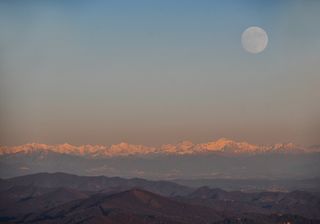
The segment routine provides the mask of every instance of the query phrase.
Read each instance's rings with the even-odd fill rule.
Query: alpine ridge
[[[175,144],[165,144],[159,147],[154,147],[124,143],[115,144],[110,146],[100,145],[83,145],[77,146],[66,143],[64,144],[51,145],[35,143],[30,143],[18,146],[14,146],[10,147],[6,146],[0,146],[0,155],[5,155],[9,154],[22,153],[28,154],[36,152],[48,153],[52,152],[56,153],[83,156],[95,158],[96,157],[114,157],[121,156],[144,155],[159,155],[163,154],[168,155],[184,155],[199,154],[214,153],[237,154],[251,154],[274,153],[301,153],[320,152],[320,147],[306,147],[289,143],[279,143],[272,145],[261,145],[251,144],[247,142],[238,142],[225,138],[221,138],[217,140],[205,143],[195,144],[190,141],[185,141]]]

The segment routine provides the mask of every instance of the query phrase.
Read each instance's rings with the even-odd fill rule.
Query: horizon
[[[235,181],[250,180],[273,181],[295,180],[297,181],[304,180],[315,180],[320,179],[320,176],[310,178],[283,178],[279,179],[275,178],[270,178],[264,177],[266,178],[258,177],[251,177],[247,178],[241,177],[237,178],[219,177],[201,177],[179,178],[174,178],[170,177],[166,178],[157,178],[139,177],[117,176],[110,176],[103,174],[80,174],[68,172],[56,171],[52,171],[54,172],[37,172],[28,174],[24,174],[12,177],[4,177],[6,178],[1,177],[0,179],[11,179],[28,176],[47,175],[54,175],[58,174],[74,176],[81,177],[99,177],[114,178],[118,178],[130,180],[135,179],[141,179],[155,181],[169,181],[167,182],[178,180],[184,181],[185,180],[191,180],[189,181],[196,180],[226,180]],[[179,184],[182,185],[184,184]]]
[[[296,147],[308,147],[319,146],[320,148],[320,144],[304,145],[293,142],[287,141],[289,142],[275,142],[267,144],[258,144],[251,142],[243,140],[238,141],[236,140],[224,137],[213,139],[207,141],[201,142],[194,142],[190,140],[187,139],[175,142],[168,142],[157,145],[151,145],[139,143],[135,144],[130,142],[125,141],[117,142],[109,144],[73,144],[69,142],[58,143],[54,144],[49,144],[42,142],[28,142],[18,145],[0,145],[0,147],[16,147],[28,145],[41,145],[54,146],[69,145],[77,147],[86,146],[104,146],[106,147],[116,145],[125,144],[139,146],[153,147],[156,148],[161,147],[167,145],[174,145],[184,143],[191,143],[194,145],[199,145],[207,143],[227,142],[238,143],[248,143],[249,145],[262,146],[274,146],[279,144],[288,145],[292,145]]]

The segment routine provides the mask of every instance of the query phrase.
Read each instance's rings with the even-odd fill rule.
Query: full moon
[[[262,52],[267,46],[268,42],[268,36],[265,30],[261,28],[256,26],[252,26],[252,27],[247,28],[242,34],[241,40],[243,48],[248,52],[254,54]]]

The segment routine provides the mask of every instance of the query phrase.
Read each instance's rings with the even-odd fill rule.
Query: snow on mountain
[[[226,138],[222,138],[215,141],[205,143],[195,144],[189,141],[184,141],[177,144],[166,144],[159,147],[158,148],[141,145],[136,145],[125,143],[116,144],[109,147],[102,145],[84,145],[76,146],[68,144],[68,143],[56,145],[50,145],[34,143],[30,143],[23,145],[10,147],[6,146],[0,146],[0,155],[19,153],[29,154],[35,152],[45,152],[43,153],[53,152],[61,154],[66,154],[83,156],[96,157],[100,156],[105,157],[125,156],[134,155],[170,154],[175,155],[179,155],[207,153],[219,153],[242,154],[276,153],[297,153],[320,152],[320,147],[306,147],[298,146],[292,143],[282,143],[271,145],[257,145],[246,142],[237,142]]]
[[[140,145],[134,145],[126,143],[119,143],[121,144],[113,145],[109,148],[108,148],[101,154],[103,155],[110,156],[119,155],[123,156],[139,154],[146,154],[155,153],[157,148]]]

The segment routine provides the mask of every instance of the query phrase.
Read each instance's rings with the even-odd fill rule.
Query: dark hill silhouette
[[[71,174],[61,173],[38,173],[40,174],[35,174],[23,176],[7,179],[0,183],[0,189],[7,189],[13,186],[17,186],[21,185],[26,186],[34,186],[48,188],[70,188],[75,189],[81,191],[105,191],[103,192],[112,191],[121,191],[126,190],[137,187],[157,193],[163,195],[171,196],[178,195],[184,195],[189,193],[193,190],[188,187],[167,181],[153,181],[137,178],[128,179],[124,178],[117,177],[95,176],[80,176]]]

